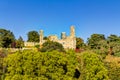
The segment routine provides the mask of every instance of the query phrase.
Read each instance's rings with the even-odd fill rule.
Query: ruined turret
[[[74,26],[71,26],[70,29],[70,35],[71,37],[75,37],[75,30]]]
[[[66,39],[66,37],[67,37],[65,32],[62,32],[61,35],[61,39]]]
[[[76,49],[76,39],[75,30],[74,26],[71,26],[70,29],[70,36],[71,40],[70,38],[71,42],[71,46],[73,47],[70,48],[75,49]]]
[[[43,34],[43,30],[40,30],[40,41],[39,42],[41,46],[43,43],[43,39],[44,35]]]

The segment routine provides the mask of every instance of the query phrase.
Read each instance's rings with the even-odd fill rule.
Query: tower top
[[[43,30],[40,30],[40,32],[43,32]]]
[[[65,39],[67,36],[66,37],[66,32],[62,32],[61,35],[61,39]]]
[[[70,35],[71,37],[75,37],[75,28],[76,27],[72,26],[70,28]]]

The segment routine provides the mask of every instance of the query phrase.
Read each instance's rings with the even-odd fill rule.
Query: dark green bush
[[[55,50],[59,51],[60,52],[65,52],[64,48],[63,48],[62,44],[58,43],[59,42],[48,41],[44,43],[43,42],[42,48],[39,50],[42,52],[49,52]]]

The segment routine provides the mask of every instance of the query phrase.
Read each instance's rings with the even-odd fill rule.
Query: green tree
[[[5,75],[5,80],[74,80],[74,76],[76,65],[77,67],[76,57],[74,52],[70,51],[65,54],[61,52],[56,51],[41,53],[42,52],[28,51],[24,51],[22,52],[17,52],[14,54],[8,55],[4,60],[4,65],[7,66],[7,70],[5,71],[7,71]]]
[[[81,73],[80,80],[109,80],[108,77],[108,72],[104,65],[104,64],[101,59],[98,55],[92,52],[89,51],[81,53],[80,57],[79,55],[80,59],[79,61],[80,65],[79,65]]]
[[[116,56],[120,56],[120,37],[116,35],[113,34],[107,37],[107,44],[109,48],[109,52],[110,51],[113,53],[109,53],[115,55]]]
[[[76,48],[85,48],[85,44],[83,39],[79,37],[77,37],[76,40]]]
[[[109,44],[109,47],[113,48],[112,49],[113,55],[118,56],[120,57],[120,42],[116,42],[118,41],[114,42],[109,42],[108,46]]]
[[[10,31],[5,29],[0,29],[0,45],[1,47],[5,47],[6,48],[11,47],[11,45],[15,40],[14,34]]]
[[[43,39],[44,40],[48,40],[48,37],[45,36]]]
[[[21,36],[17,39],[19,40],[16,40],[16,48],[22,48],[24,46],[24,42],[22,37]]]
[[[50,41],[46,41],[45,44],[44,42],[40,51],[43,52],[47,52],[48,51],[49,52],[55,50],[62,52],[64,52],[65,51],[62,45],[63,44],[61,44],[57,42]]]
[[[87,40],[88,46],[92,49],[97,49],[101,47],[98,45],[98,43],[99,41],[104,40],[105,40],[105,38],[103,34],[92,34],[90,38],[88,38],[88,42]]]
[[[39,42],[39,33],[36,31],[30,31],[29,33],[28,31],[27,37],[28,35],[28,40],[26,41],[33,42]]]
[[[111,35],[107,37],[107,41],[112,42],[120,42],[120,37],[116,36],[118,35],[111,34]]]
[[[120,46],[119,37],[118,37],[114,39],[113,38],[111,39],[112,38],[108,39],[108,38],[105,40],[101,40],[97,42],[97,46],[100,48],[92,49],[95,53],[100,53],[100,55],[102,55],[105,59],[105,57],[107,54],[111,54],[116,56],[120,56]]]
[[[109,45],[107,41],[105,40],[100,40],[99,42],[98,40],[97,46],[99,46],[99,48],[95,49],[91,49],[94,53],[98,53],[97,54],[102,56],[102,58],[105,58],[106,56],[109,52]]]

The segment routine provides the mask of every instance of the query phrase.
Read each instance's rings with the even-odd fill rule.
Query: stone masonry
[[[62,44],[65,49],[76,49],[76,41],[75,30],[74,26],[71,26],[70,29],[70,35],[68,36],[67,37],[65,32],[62,32],[61,35],[61,39],[57,39],[59,38],[55,35],[52,35],[48,36],[48,39],[51,41],[57,42]],[[40,42],[39,43],[31,42],[26,42],[24,43],[26,47],[27,46],[34,46],[39,44],[41,47],[43,43],[47,41],[42,38],[44,38],[44,34],[43,30],[40,30]]]

